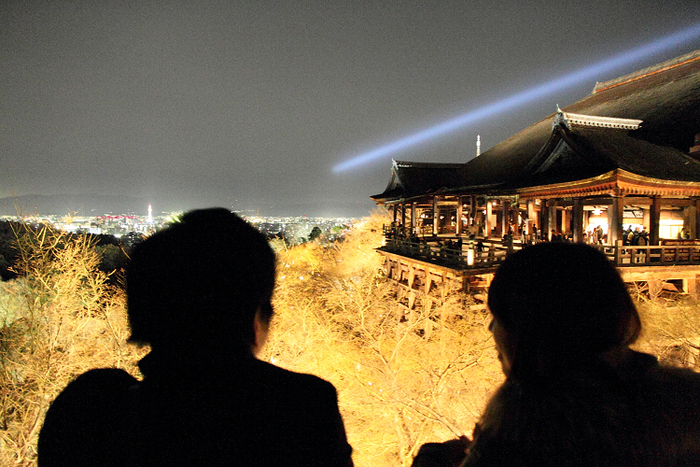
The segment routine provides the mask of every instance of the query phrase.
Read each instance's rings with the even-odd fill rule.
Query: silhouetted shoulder
[[[293,388],[300,391],[317,392],[330,392],[335,398],[336,389],[332,384],[325,380],[314,375],[296,372],[284,369],[264,361],[253,359],[250,374],[252,378],[257,378],[260,383],[266,382],[274,387],[284,387],[291,390]]]
[[[312,375],[295,373],[258,360],[251,356],[237,360],[236,366],[220,367],[205,363],[198,371],[197,378],[189,377],[182,379],[172,371],[155,374],[146,373],[140,386],[141,406],[139,418],[142,422],[142,444],[133,451],[141,451],[142,466],[204,466],[208,467],[236,465],[253,467],[279,465],[293,466],[344,467],[351,465],[351,448],[347,441],[334,386],[325,380]]]
[[[245,402],[245,406],[256,411],[244,417],[249,427],[243,435],[253,438],[275,440],[266,447],[268,452],[253,454],[253,459],[267,459],[271,462],[291,461],[296,460],[295,465],[330,465],[346,466],[351,458],[351,448],[347,441],[343,423],[338,406],[336,389],[331,383],[312,375],[292,372],[258,360],[253,360],[251,370],[243,373],[240,387],[246,393],[241,395],[241,400]]]
[[[695,391],[700,391],[700,374],[687,368],[683,368],[660,365],[650,374],[651,381],[657,381],[659,385],[667,386],[667,389],[674,392],[690,390]]]
[[[95,369],[82,374],[63,390],[50,406],[38,441],[39,467],[68,466],[126,465],[126,460],[119,457],[127,454],[123,452],[108,451],[103,447],[114,445],[114,439],[123,441],[128,433],[129,413],[133,410],[132,389],[138,385],[138,380],[122,370],[114,369]]]

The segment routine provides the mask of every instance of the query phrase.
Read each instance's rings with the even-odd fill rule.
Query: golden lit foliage
[[[374,250],[381,242],[381,224],[388,221],[378,213],[353,229],[344,241],[331,246],[308,244],[279,253],[279,281],[275,299],[276,316],[267,346],[261,357],[292,370],[316,374],[334,383],[339,392],[339,401],[357,466],[409,465],[418,447],[424,442],[449,439],[464,434],[470,434],[488,396],[501,380],[500,369],[487,328],[489,319],[483,311],[464,311],[464,296],[456,295],[429,310],[411,312],[403,308],[396,299],[397,287],[383,276],[381,258]]]
[[[128,333],[123,293],[108,287],[106,275],[98,270],[99,258],[87,236],[73,236],[44,226],[36,230],[21,226],[15,234],[20,259],[15,266],[20,278],[3,284],[3,298],[0,304],[0,434],[0,464],[5,465],[35,465],[37,435],[49,403],[76,376],[94,367],[121,367],[132,371],[141,351],[125,343]]]
[[[688,367],[696,371],[700,371],[700,307],[697,299],[687,297],[675,297],[671,300],[660,298],[653,300],[649,300],[640,295],[636,304],[643,322],[643,331],[639,340],[635,345],[636,349],[657,355],[662,364]]]
[[[408,466],[421,443],[451,439],[461,434],[470,434],[486,400],[503,379],[488,329],[489,315],[457,292],[425,309],[409,310],[399,303],[400,288],[382,274],[382,256],[373,251],[381,242],[381,226],[389,221],[380,211],[356,226],[337,244],[310,243],[278,250],[278,283],[274,301],[276,314],[268,342],[260,357],[292,370],[316,374],[332,382],[338,388],[340,405],[357,467]],[[0,283],[0,465],[35,466],[36,437],[48,405],[73,377],[94,367],[119,367],[135,373],[135,362],[147,351],[125,344],[128,333],[123,292],[108,287],[105,276],[97,267],[99,258],[87,237],[71,235],[45,228],[17,232],[19,279]],[[700,343],[700,315],[696,300],[648,301],[640,293],[639,304],[646,330],[637,346],[672,363],[698,368]]]

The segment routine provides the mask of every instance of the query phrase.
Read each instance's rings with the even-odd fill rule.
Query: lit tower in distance
[[[148,206],[148,210],[147,223],[153,223],[152,212],[152,207],[150,203]]]
[[[477,135],[476,148],[476,155],[477,157],[480,156],[481,148],[481,144],[480,135]]]

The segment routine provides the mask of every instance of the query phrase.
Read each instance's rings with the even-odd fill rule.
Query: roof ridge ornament
[[[563,126],[570,131],[573,126],[592,127],[631,130],[636,130],[640,127],[642,120],[587,115],[564,112],[557,106],[557,113],[553,123],[553,128],[557,126]]]

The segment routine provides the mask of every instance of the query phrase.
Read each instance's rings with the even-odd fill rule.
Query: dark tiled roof
[[[700,163],[683,152],[671,147],[659,145],[632,137],[625,131],[601,128],[576,128],[571,132],[570,137],[577,150],[606,159],[618,168],[647,177],[667,180],[690,181],[700,181]]]
[[[639,175],[669,180],[700,181],[700,171],[697,164],[685,154],[694,143],[694,136],[700,132],[700,50],[692,53],[624,77],[597,85],[595,91],[585,98],[565,108],[564,112],[588,115],[643,120],[638,130],[616,130],[601,128],[573,127],[568,135],[576,156],[562,159],[562,165],[544,172],[532,173],[532,160],[548,149],[556,136],[553,132],[554,113],[498,144],[466,164],[454,164],[454,169],[446,169],[447,164],[414,164],[402,161],[398,171],[392,168],[392,180],[384,193],[371,197],[377,201],[397,199],[437,191],[478,191],[497,187],[506,188],[521,186],[526,182],[543,184],[564,178],[576,180],[605,169],[620,168]]]
[[[616,169],[620,169],[646,177],[664,180],[691,181],[700,181],[700,162],[681,151],[670,147],[660,146],[630,136],[628,131],[619,129],[584,127],[574,127],[570,129],[556,128],[550,140],[518,177],[501,186],[503,190],[525,187],[537,186],[575,181],[590,178]]]
[[[627,145],[646,150],[645,158],[664,158],[669,154],[661,146],[668,146],[687,151],[693,143],[694,134],[700,133],[700,55],[690,62],[650,74],[600,90],[562,110],[566,112],[607,117],[638,119],[642,120],[641,129],[628,132],[578,132],[594,138],[593,134],[614,136],[607,150],[619,149],[628,154],[623,147]],[[468,163],[469,172],[475,179],[505,182],[519,177],[531,160],[550,139],[555,113],[546,118],[493,147],[478,158]],[[650,141],[655,145],[642,145],[640,140]],[[625,157],[630,167],[634,166],[630,157]],[[665,172],[671,173],[674,169],[668,168]],[[663,161],[657,161],[656,165],[663,165]],[[594,144],[588,149],[593,150]]]
[[[453,187],[460,184],[460,180],[464,177],[464,168],[466,164],[426,163],[417,163],[392,160],[392,174],[391,179],[384,192],[370,197],[376,201],[390,199],[405,199],[428,193],[436,193],[444,191],[447,187]]]

